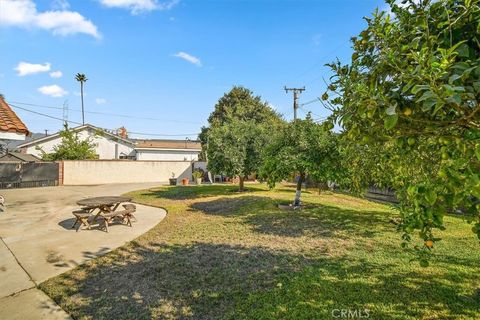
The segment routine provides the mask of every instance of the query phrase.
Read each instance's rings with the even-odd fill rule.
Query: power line
[[[300,107],[304,107],[303,106],[311,104],[315,102],[319,102],[320,97],[319,99],[318,97],[313,100],[300,104]]]
[[[77,125],[83,125],[79,122],[71,121],[64,121],[64,119],[46,114],[39,112],[31,110],[9,103],[10,106],[14,108],[18,109],[38,115],[57,120]],[[147,133],[135,132],[131,131],[128,133],[133,134],[149,136],[163,136],[167,137],[188,136],[192,136],[200,134],[198,133],[193,133],[173,134],[169,134],[151,133]],[[102,129],[109,131],[115,131],[115,130],[104,128],[98,127]]]
[[[17,109],[21,109],[21,110],[35,114],[46,117],[64,122],[71,123],[78,125],[81,125],[81,123],[73,121],[64,121],[64,119],[49,115],[35,111],[31,110],[18,106],[14,105],[11,103],[9,103],[10,106]]]
[[[114,113],[101,112],[97,111],[85,111],[85,113],[100,115],[111,116],[121,117],[125,118],[134,119],[154,121],[161,121],[165,122],[165,121],[178,123],[193,124],[202,124],[199,122],[194,122],[178,120],[172,120],[149,117],[143,117],[131,115]],[[11,103],[25,105],[35,107],[46,108],[50,109],[63,110],[63,107],[59,107],[42,105],[23,102],[13,101],[8,101],[6,102]],[[81,110],[77,109],[67,109],[70,111],[74,111],[81,112]]]
[[[306,111],[303,107],[310,104],[317,102],[321,103],[321,100],[318,96],[316,99],[300,104],[299,106],[305,113],[309,112],[315,116],[319,117],[320,118],[326,117],[315,113],[311,111],[307,110]]]
[[[321,57],[318,62],[317,62],[303,72],[298,76],[296,77],[297,79],[301,78],[307,74],[316,67],[325,63],[323,60],[330,56],[331,54],[335,52],[342,47],[347,44],[351,42],[349,41],[347,42],[343,41],[340,43],[333,49],[326,54]]]

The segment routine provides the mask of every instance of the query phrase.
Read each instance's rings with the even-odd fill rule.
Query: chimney
[[[128,137],[126,128],[123,126],[117,130],[117,136],[118,134],[121,138],[126,139]]]

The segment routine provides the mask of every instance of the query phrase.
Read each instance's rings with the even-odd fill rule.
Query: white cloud
[[[50,77],[55,78],[59,78],[63,76],[63,73],[60,71],[54,71],[49,73]]]
[[[189,62],[199,67],[203,66],[199,58],[196,57],[184,52],[179,52],[175,54],[174,53],[174,57],[177,57]]]
[[[17,75],[20,76],[25,76],[31,74],[39,73],[42,72],[46,72],[50,71],[51,65],[50,63],[38,64],[34,64],[26,62],[21,62],[13,69],[17,71]]]
[[[70,5],[68,1],[64,0],[53,0],[51,4],[52,9],[57,10],[66,10],[70,8]]]
[[[133,14],[139,14],[145,12],[156,10],[170,10],[180,2],[180,0],[172,0],[161,2],[154,0],[99,0],[101,4],[107,7],[114,8],[119,8],[128,9]]]
[[[38,89],[39,92],[45,95],[47,95],[53,97],[61,97],[68,94],[68,92],[64,90],[64,89],[57,85],[52,85],[48,86],[43,86],[39,88]]]
[[[0,0],[0,25],[7,26],[11,26],[27,28],[37,28],[51,31],[53,34],[65,36],[78,33],[82,33],[90,35],[96,38],[101,37],[95,25],[77,12],[69,11],[65,9],[41,12],[37,11],[35,3],[31,0]]]
[[[103,98],[96,98],[95,101],[97,105],[98,103],[98,105],[107,103],[107,100]]]

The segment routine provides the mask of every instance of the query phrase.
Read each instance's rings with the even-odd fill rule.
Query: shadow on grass
[[[164,187],[157,189],[150,189],[146,192],[141,193],[142,196],[151,197],[172,199],[175,200],[183,200],[197,198],[217,196],[241,194],[262,191],[266,190],[258,186],[246,184],[245,191],[240,193],[238,185],[228,185],[220,184],[218,185],[214,184],[212,185],[204,185]]]
[[[246,196],[234,197],[223,197],[218,199],[205,201],[199,201],[192,203],[189,207],[194,211],[198,210],[208,214],[223,216],[237,216],[264,208],[267,206],[274,208],[272,199],[265,196],[254,196],[244,195]]]
[[[202,211],[207,214],[223,216],[231,216],[242,217],[242,221],[252,226],[254,231],[265,234],[293,237],[305,236],[316,237],[325,237],[340,236],[338,232],[342,232],[349,237],[353,235],[365,237],[372,237],[389,229],[394,230],[394,226],[389,223],[390,216],[383,212],[351,210],[332,206],[322,205],[314,203],[305,203],[307,209],[292,211],[282,211],[276,206],[282,200],[273,200],[269,197],[255,196],[244,196],[242,197],[230,198],[226,197],[207,201],[198,201],[190,205],[190,209]]]
[[[427,273],[409,272],[395,272],[394,263],[376,263],[362,259],[354,259],[322,257],[310,258],[285,251],[271,250],[261,247],[248,247],[220,244],[194,243],[186,245],[171,245],[155,243],[145,247],[135,243],[97,260],[97,264],[87,264],[40,285],[53,299],[76,318],[113,319],[331,319],[333,309],[369,309],[373,319],[413,319],[426,317],[434,311],[441,315],[437,318],[447,318],[451,315],[469,317],[478,316],[478,297],[464,295],[457,279],[447,272],[440,279]],[[474,281],[479,278],[474,274],[466,274],[462,281]]]

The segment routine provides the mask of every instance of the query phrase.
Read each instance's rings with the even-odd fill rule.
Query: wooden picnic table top
[[[97,197],[87,198],[77,201],[77,204],[81,206],[98,207],[110,205],[113,205],[124,202],[129,202],[133,199],[132,198],[119,196],[99,196],[101,197]]]

